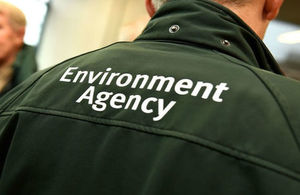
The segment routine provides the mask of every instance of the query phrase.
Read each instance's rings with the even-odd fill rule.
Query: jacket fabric
[[[300,193],[300,156],[299,150],[300,128],[300,82],[282,76],[277,64],[263,43],[247,25],[231,11],[216,3],[204,0],[170,0],[156,13],[140,36],[134,42],[121,42],[68,60],[36,74],[8,94],[0,100],[0,194],[13,195],[32,194],[36,195],[65,194],[81,195],[86,194],[131,194],[156,195],[160,194],[255,195],[291,195]]]

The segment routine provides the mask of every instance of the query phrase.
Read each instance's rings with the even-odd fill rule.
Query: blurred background
[[[149,19],[144,6],[144,0],[7,0],[22,9],[27,17],[28,23],[25,39],[25,43],[38,47],[37,59],[40,70],[54,65],[64,60],[82,53],[100,48],[117,41],[128,41],[132,40],[142,31]],[[300,80],[300,15],[298,11],[300,7],[300,0],[286,0],[277,21],[272,22],[268,30],[264,41],[275,57],[286,74],[290,77]]]

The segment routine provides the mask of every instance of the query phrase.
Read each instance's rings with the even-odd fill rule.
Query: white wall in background
[[[119,40],[119,36],[122,26],[123,26],[145,16],[146,12],[144,0],[51,0],[51,5],[48,18],[46,23],[44,32],[38,52],[38,61],[41,69],[43,69],[56,64],[64,60],[77,55],[103,47]]]
[[[111,15],[110,11],[114,1],[108,0],[52,0],[50,9],[43,36],[41,40],[41,44],[39,48],[38,57],[39,68],[42,69],[56,64],[64,60],[82,53],[96,49],[100,47],[100,43],[107,40],[102,40],[103,36],[106,32],[109,25],[109,21],[106,17]]]

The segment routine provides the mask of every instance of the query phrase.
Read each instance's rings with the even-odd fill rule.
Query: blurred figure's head
[[[24,34],[25,34],[26,20],[24,13],[19,9],[13,5],[4,1],[0,1],[0,66],[9,65],[14,61],[16,56],[18,52],[21,48],[23,44]]]

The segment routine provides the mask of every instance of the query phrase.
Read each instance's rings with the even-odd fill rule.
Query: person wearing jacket
[[[300,83],[283,76],[276,62],[261,40],[269,22],[277,16],[282,0],[219,1],[199,0],[181,0],[155,1],[146,0],[147,9],[152,18],[142,34],[134,42],[122,42],[72,58],[36,74],[13,90],[0,100],[0,194],[12,195],[35,194],[41,195],[52,194],[131,194],[156,195],[160,194],[255,195],[291,195],[300,193],[300,156],[299,150],[300,128]]]
[[[35,48],[24,43],[23,39],[25,34],[26,20],[24,13],[19,9],[15,6],[5,1],[0,1],[0,97],[19,84],[27,78],[37,70],[37,63],[35,57]]]

